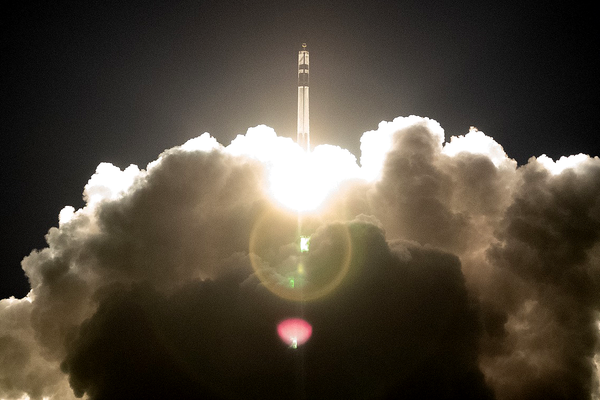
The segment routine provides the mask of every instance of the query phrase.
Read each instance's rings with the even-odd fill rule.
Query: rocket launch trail
[[[297,142],[307,153],[310,149],[309,128],[309,54],[306,43],[303,43],[298,55],[298,111],[297,134]]]

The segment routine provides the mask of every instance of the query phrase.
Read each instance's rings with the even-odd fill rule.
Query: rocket
[[[298,111],[297,134],[297,142],[306,152],[310,152],[309,127],[309,54],[306,43],[302,43],[302,48],[298,54]]]

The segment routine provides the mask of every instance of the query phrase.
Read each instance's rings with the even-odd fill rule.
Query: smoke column
[[[411,116],[384,122],[361,137],[360,166],[348,151],[332,145],[318,146],[308,154],[290,138],[279,137],[267,126],[256,126],[224,147],[207,133],[166,151],[142,170],[133,164],[124,170],[102,162],[83,190],[84,208],[65,207],[46,236],[47,247],[34,251],[21,262],[32,288],[27,297],[0,300],[0,399],[118,399],[122,398],[261,399],[298,398],[295,382],[299,356],[303,356],[305,398],[352,399],[436,398],[441,399],[598,399],[600,276],[600,159],[581,154],[554,160],[542,155],[519,167],[492,138],[475,129],[444,143],[444,129],[433,119]],[[300,331],[277,330],[280,323],[296,316],[299,287],[307,296],[302,312],[303,340],[309,333],[311,339],[300,345]],[[299,210],[311,244],[301,252],[296,230]]]

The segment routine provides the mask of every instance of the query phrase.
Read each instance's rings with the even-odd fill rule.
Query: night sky
[[[445,139],[466,134],[473,125],[498,142],[521,167],[530,157],[545,154],[554,159],[579,153],[600,156],[600,86],[598,52],[600,35],[594,3],[550,2],[525,4],[495,1],[317,1],[213,1],[145,2],[144,6],[125,2],[16,2],[0,16],[2,54],[0,68],[2,156],[0,160],[1,245],[0,298],[25,296],[30,288],[19,262],[33,250],[47,247],[44,237],[50,228],[58,225],[58,214],[64,206],[83,207],[82,190],[100,163],[109,162],[122,169],[134,163],[142,169],[164,151],[208,131],[224,146],[249,128],[262,124],[272,127],[279,136],[296,138],[297,52],[305,41],[310,52],[310,145],[331,144],[347,149],[359,159],[361,135],[396,117],[414,115],[436,119],[445,131]],[[316,321],[328,319],[318,308],[312,312]],[[68,360],[76,368],[79,355]]]

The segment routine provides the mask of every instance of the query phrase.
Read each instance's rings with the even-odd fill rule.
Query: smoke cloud
[[[362,136],[360,166],[349,152],[334,146],[321,146],[306,156],[290,139],[278,137],[272,129],[258,125],[225,147],[207,134],[164,152],[144,170],[132,165],[124,170],[101,163],[82,192],[87,205],[78,210],[68,206],[59,213],[59,224],[46,234],[47,248],[34,251],[21,262],[32,288],[25,299],[0,299],[0,399],[64,399],[177,398],[200,399],[390,399],[394,398],[481,399],[598,399],[600,282],[600,159],[580,154],[554,161],[543,155],[519,167],[492,138],[475,129],[444,144],[444,129],[435,120],[412,116],[382,123]],[[278,339],[277,324],[288,318],[302,318],[312,325],[312,337],[296,349]],[[310,250],[304,255],[298,249],[299,234],[310,236]]]

